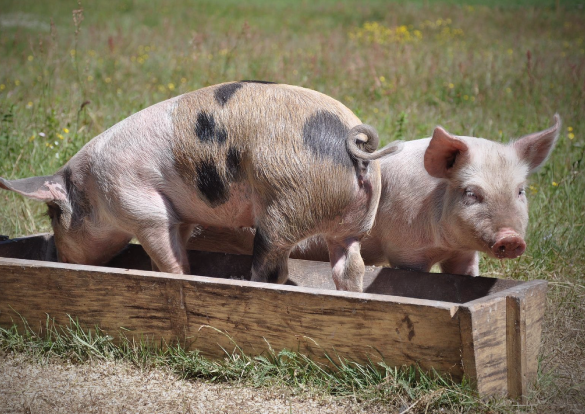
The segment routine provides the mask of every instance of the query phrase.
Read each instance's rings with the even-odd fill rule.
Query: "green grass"
[[[299,85],[319,90],[343,102],[366,122],[376,127],[385,143],[395,138],[412,139],[429,136],[438,123],[454,133],[503,141],[548,127],[555,111],[563,118],[563,128],[557,147],[545,167],[532,178],[530,191],[530,221],[526,253],[518,260],[502,261],[482,258],[481,272],[489,276],[527,280],[544,279],[550,282],[541,359],[541,376],[533,402],[542,408],[584,406],[585,294],[585,186],[583,158],[585,149],[585,12],[577,2],[555,1],[437,1],[398,2],[378,1],[220,1],[103,1],[84,4],[75,24],[71,12],[79,7],[75,1],[17,1],[3,1],[0,14],[0,177],[13,178],[53,173],[87,141],[125,117],[156,102],[205,86],[229,80],[261,79]],[[44,206],[7,192],[0,192],[0,234],[15,236],[50,230]]]

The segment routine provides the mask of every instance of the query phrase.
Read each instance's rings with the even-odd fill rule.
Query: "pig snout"
[[[521,256],[524,252],[526,248],[526,244],[523,238],[516,232],[510,229],[504,229],[499,231],[496,237],[496,241],[491,248],[492,253],[499,259],[507,258],[512,259]]]

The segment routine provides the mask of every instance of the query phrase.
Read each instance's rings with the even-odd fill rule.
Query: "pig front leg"
[[[341,290],[358,292],[362,292],[363,286],[363,276],[365,272],[365,266],[360,253],[360,241],[356,238],[349,238],[340,242],[335,240],[327,239],[330,261],[332,267],[333,279],[336,286],[337,290]]]
[[[136,232],[136,237],[147,253],[150,257],[153,265],[153,270],[178,274],[188,274],[190,268],[186,251],[186,241],[191,233],[193,225],[176,224],[168,226],[150,226],[142,229]]]
[[[195,225],[187,224],[183,224],[179,226],[179,233],[181,241],[181,249],[186,251],[186,247],[187,243],[191,236],[193,232]],[[151,257],[151,266],[153,271],[161,271],[155,261]],[[189,273],[188,267],[185,273]],[[188,263],[188,256],[187,259],[187,265]]]
[[[445,260],[440,263],[441,271],[444,273],[477,276],[479,275],[479,254],[474,251],[469,251],[467,252],[458,252],[453,256]]]

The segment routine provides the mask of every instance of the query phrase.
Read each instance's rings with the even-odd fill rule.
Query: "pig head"
[[[554,116],[554,126],[546,130],[525,136],[515,141],[505,144],[479,138],[452,135],[440,126],[436,128],[431,138],[406,142],[402,152],[392,159],[383,159],[381,163],[383,188],[375,225],[369,238],[363,242],[363,256],[367,262],[388,262],[397,267],[429,271],[434,264],[439,264],[444,273],[479,275],[479,251],[497,259],[512,259],[521,256],[526,249],[525,234],[528,222],[528,206],[526,196],[527,177],[542,166],[552,151],[559,134],[561,122],[559,115]]]

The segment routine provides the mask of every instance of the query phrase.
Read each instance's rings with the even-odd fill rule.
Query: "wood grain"
[[[540,346],[542,319],[544,314],[547,286],[546,281],[538,280],[523,283],[464,304],[460,308],[458,313],[461,326],[462,352],[462,362],[465,372],[476,384],[478,391],[483,395],[503,394],[512,397],[518,397],[526,394],[536,377],[538,351]]]
[[[462,376],[459,354],[459,322],[451,317],[453,304],[425,300],[265,284],[235,280],[225,280],[194,276],[178,276],[145,271],[108,269],[97,267],[33,261],[2,258],[0,262],[2,273],[0,284],[3,299],[0,303],[0,325],[11,325],[16,312],[26,318],[32,326],[44,323],[47,313],[60,324],[67,324],[69,314],[88,327],[98,325],[115,336],[121,327],[136,335],[171,341],[183,339],[209,356],[222,356],[221,347],[233,349],[232,339],[246,352],[256,355],[266,351],[268,342],[275,349],[295,349],[323,359],[323,351],[364,362],[371,358],[399,366],[418,363],[425,369],[434,368],[457,378]],[[201,329],[206,324],[218,330]]]
[[[547,285],[544,281],[521,282],[480,277],[414,272],[367,266],[364,282],[365,294],[334,291],[329,263],[290,259],[288,285],[274,285],[249,282],[251,256],[189,250],[191,268],[198,276],[149,272],[150,260],[140,245],[130,245],[105,267],[86,266],[0,257],[0,326],[8,326],[24,317],[33,328],[43,327],[48,313],[59,324],[67,324],[71,315],[87,328],[98,326],[116,338],[122,335],[172,343],[177,341],[210,357],[222,357],[238,347],[250,355],[259,355],[271,348],[296,350],[326,363],[325,354],[361,362],[384,360],[390,366],[418,364],[421,368],[451,375],[455,380],[467,376],[482,395],[508,395],[514,397],[525,395],[536,377],[537,362]],[[25,257],[56,260],[52,235],[40,235],[0,242],[0,256]]]

